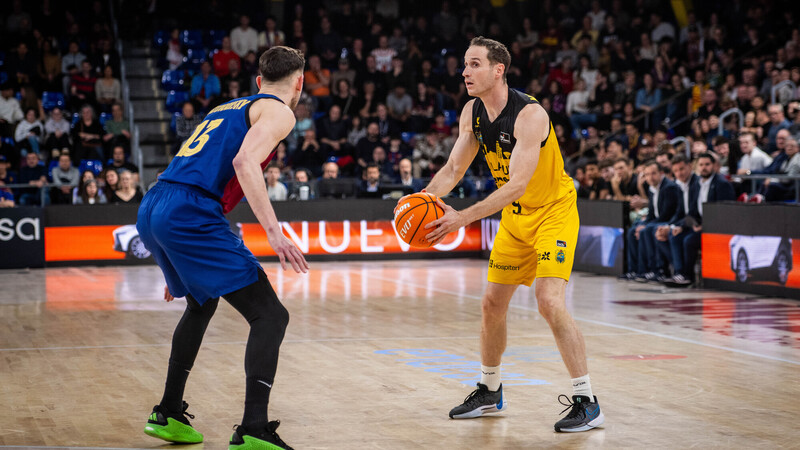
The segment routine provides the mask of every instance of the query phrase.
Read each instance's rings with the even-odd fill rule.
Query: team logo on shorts
[[[560,263],[564,263],[565,259],[565,254],[563,250],[558,250],[557,254],[556,255],[556,260],[560,265]]]
[[[538,263],[540,263],[543,261],[549,261],[550,259],[550,252],[542,252],[538,254]]]
[[[561,240],[557,240],[557,246],[560,247],[566,248],[567,246],[566,242]]]

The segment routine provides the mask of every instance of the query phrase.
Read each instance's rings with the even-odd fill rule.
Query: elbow
[[[524,195],[527,185],[520,183],[510,184],[510,195],[512,196],[512,200],[515,201]]]

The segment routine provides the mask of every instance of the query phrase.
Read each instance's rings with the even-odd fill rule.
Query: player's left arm
[[[439,200],[439,205],[444,209],[445,213],[441,218],[428,224],[425,229],[435,228],[425,237],[431,242],[438,242],[451,232],[455,231],[462,227],[496,212],[520,198],[524,193],[538,165],[541,146],[541,142],[547,138],[550,128],[549,118],[545,110],[538,104],[531,104],[522,109],[516,120],[515,131],[516,144],[512,152],[509,164],[509,181],[486,198],[462,211],[457,211]]]

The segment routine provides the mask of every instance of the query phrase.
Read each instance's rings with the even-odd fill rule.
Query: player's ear
[[[296,90],[301,91],[302,91],[303,87],[304,79],[304,75],[302,74],[301,73],[297,80]]]
[[[262,78],[259,74],[256,78],[256,83],[259,90],[261,89],[262,79]]]

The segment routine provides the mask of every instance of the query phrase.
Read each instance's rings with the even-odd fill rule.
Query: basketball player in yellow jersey
[[[454,419],[471,418],[506,409],[500,376],[501,357],[506,347],[506,318],[509,302],[518,285],[530,286],[536,279],[535,293],[540,313],[549,324],[573,384],[572,402],[566,397],[569,414],[555,424],[555,431],[568,432],[586,431],[601,425],[604,418],[590,385],[583,337],[565,305],[566,286],[570,276],[578,236],[579,220],[573,181],[566,173],[553,127],[546,112],[534,98],[508,88],[505,72],[510,63],[510,55],[505,46],[494,40],[478,37],[473,39],[465,55],[464,77],[468,94],[477,98],[467,103],[460,116],[460,133],[446,165],[433,178],[425,191],[440,196],[448,194],[462,177],[479,150],[483,153],[498,187],[489,197],[460,212],[442,203],[445,213],[442,218],[428,225],[430,242],[436,242],[463,226],[502,210],[500,229],[495,238],[488,269],[488,287],[482,299],[481,380],[477,389],[448,414]]]

